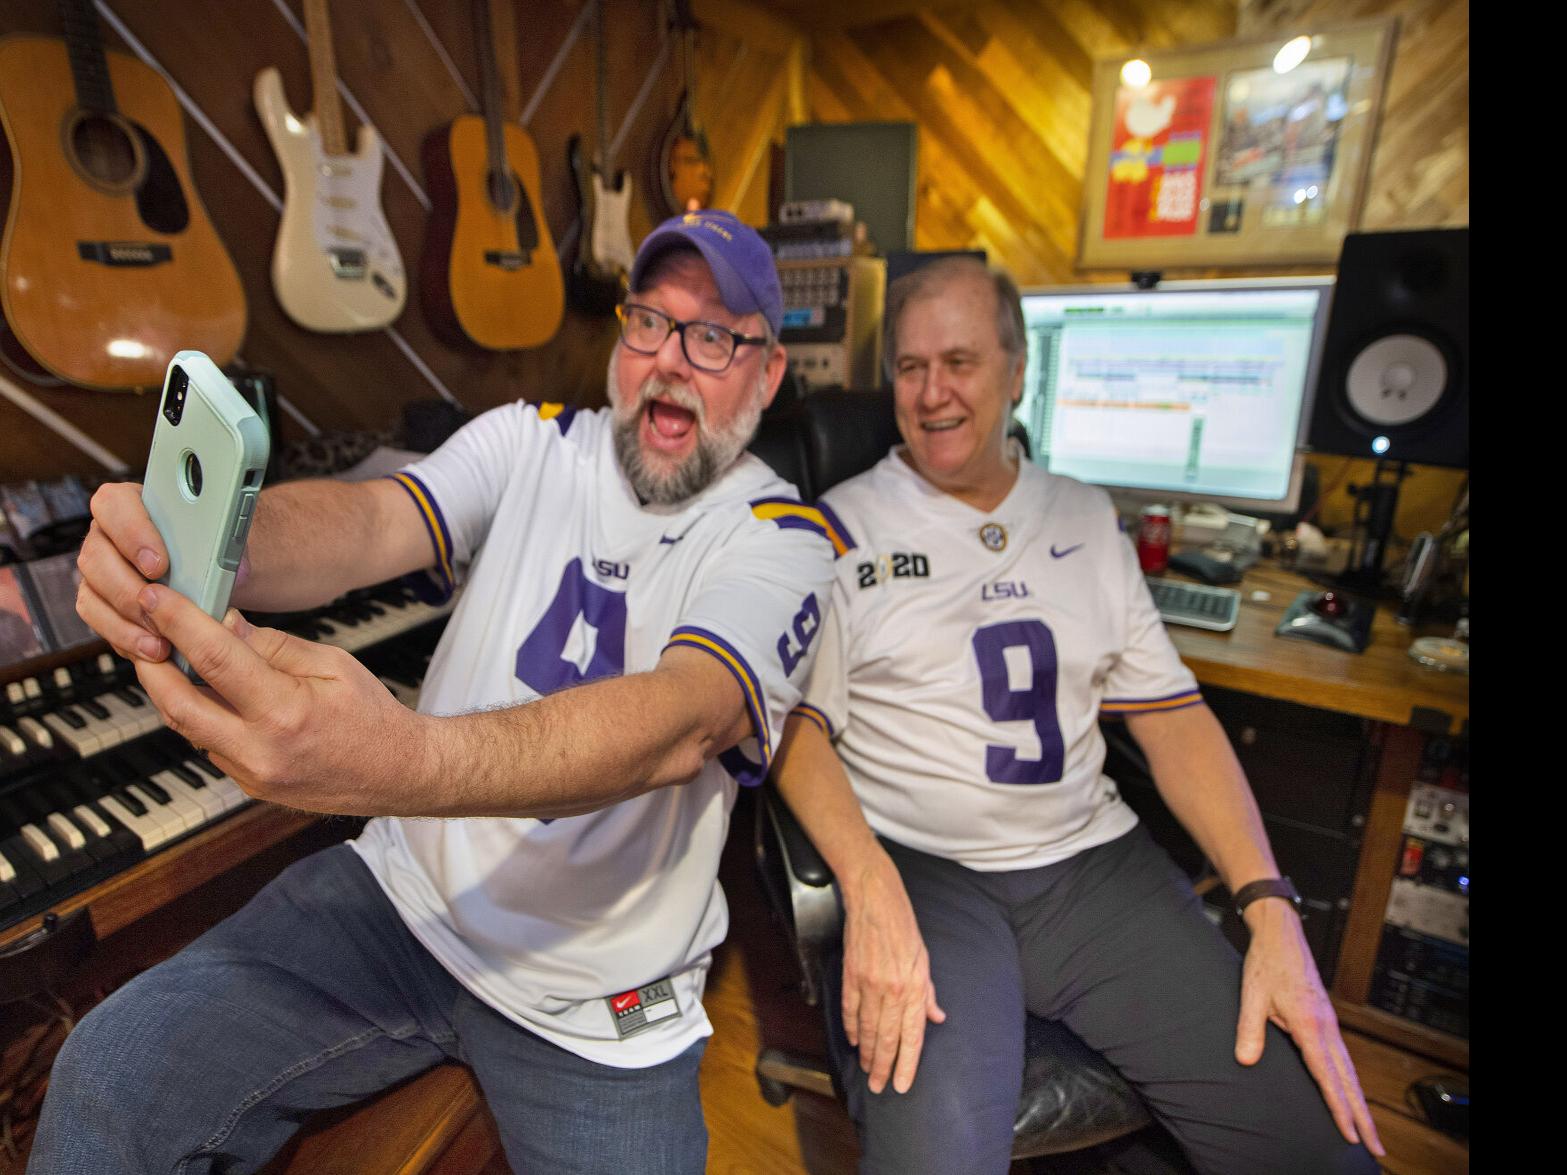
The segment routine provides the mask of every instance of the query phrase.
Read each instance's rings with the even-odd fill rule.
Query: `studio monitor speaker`
[[[1467,468],[1469,461],[1469,320],[1468,227],[1455,229],[1349,234],[1343,244],[1308,439],[1313,451]]]

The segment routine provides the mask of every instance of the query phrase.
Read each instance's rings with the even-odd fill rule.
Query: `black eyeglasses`
[[[764,337],[751,337],[716,323],[696,320],[682,322],[660,311],[641,304],[627,303],[615,307],[620,322],[622,340],[630,350],[645,354],[655,354],[673,331],[679,329],[683,355],[694,368],[712,373],[721,373],[730,366],[739,347],[746,345],[763,345],[769,341]]]

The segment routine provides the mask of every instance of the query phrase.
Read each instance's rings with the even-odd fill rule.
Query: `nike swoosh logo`
[[[636,993],[627,993],[626,995],[615,997],[612,1001],[612,1006],[615,1011],[621,1011],[626,1009],[636,1002]]]
[[[1063,550],[1057,550],[1054,544],[1051,545],[1050,552],[1053,558],[1059,559],[1071,554],[1086,544],[1080,542]]]
[[[660,537],[660,543],[665,544],[672,545],[682,541],[684,535],[672,537],[666,535]]]

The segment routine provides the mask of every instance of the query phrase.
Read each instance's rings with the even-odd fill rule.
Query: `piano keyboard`
[[[131,663],[105,651],[40,675],[5,684],[0,703],[0,929],[47,909],[65,897],[88,888],[250,802],[236,784],[182,738],[169,731],[137,683]],[[428,605],[400,582],[354,592],[319,611],[281,615],[254,614],[251,620],[354,652],[405,705],[416,706],[421,681],[452,604]]]

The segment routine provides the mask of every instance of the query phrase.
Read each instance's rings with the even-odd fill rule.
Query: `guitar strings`
[[[337,91],[363,125],[370,126],[378,135],[382,152],[407,185],[410,190],[426,212],[430,212],[433,206],[426,192],[387,141],[379,132],[363,107],[338,75],[335,79]],[[274,7],[307,46],[309,42],[306,30],[283,0],[273,0]]]

